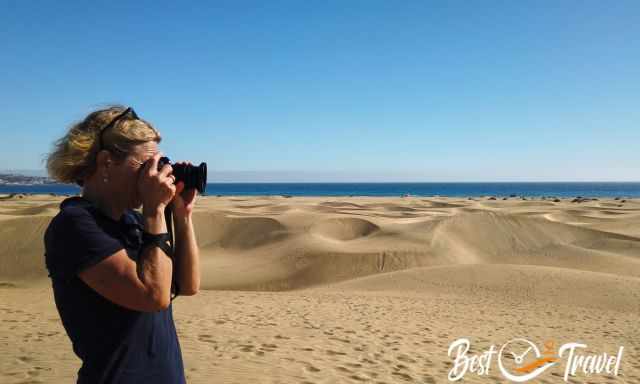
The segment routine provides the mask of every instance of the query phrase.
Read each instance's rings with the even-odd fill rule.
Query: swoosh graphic
[[[551,363],[557,361],[557,358],[548,357],[546,358],[541,358],[525,366],[513,369],[516,371],[524,373],[528,373],[548,363]]]

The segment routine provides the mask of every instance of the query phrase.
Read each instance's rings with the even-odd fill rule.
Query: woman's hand
[[[188,217],[192,214],[196,199],[197,193],[197,189],[193,188],[191,189],[185,190],[185,183],[181,181],[177,183],[175,196],[171,205],[173,213],[176,218],[184,218]],[[181,162],[177,164],[186,164],[190,165],[190,163]]]
[[[172,174],[172,166],[166,163],[159,172],[157,169],[159,160],[162,154],[158,153],[147,162],[142,170],[138,184],[139,192],[143,202],[143,213],[145,216],[154,215],[162,211],[172,200],[176,194],[176,187],[174,184],[175,178]]]

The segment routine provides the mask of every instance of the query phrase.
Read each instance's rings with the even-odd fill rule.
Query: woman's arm
[[[175,230],[175,250],[176,276],[179,288],[179,294],[187,296],[194,295],[198,292],[200,284],[199,251],[193,226],[192,214],[182,217],[174,218]]]
[[[172,261],[159,247],[147,247],[142,252],[139,263],[135,262],[127,255],[126,250],[122,249],[98,263],[78,273],[79,278],[102,296],[115,303],[133,310],[153,312],[166,309],[170,303],[170,291],[172,271]],[[145,230],[152,233],[162,233],[167,232],[163,212],[159,211],[154,215],[145,215]]]
[[[178,294],[187,296],[194,295],[198,292],[200,285],[199,251],[193,226],[192,214],[195,204],[197,193],[197,189],[191,189],[185,190],[185,183],[181,181],[176,184],[176,193],[171,205],[175,227],[175,255],[174,259],[176,272],[176,278],[179,288]]]

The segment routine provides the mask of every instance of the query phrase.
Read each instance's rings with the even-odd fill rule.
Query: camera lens
[[[203,162],[198,166],[186,164],[171,164],[169,157],[161,157],[157,166],[159,171],[166,163],[172,165],[173,170],[173,174],[176,178],[176,182],[182,181],[185,185],[185,189],[197,189],[201,194],[205,193],[207,177],[207,165]]]

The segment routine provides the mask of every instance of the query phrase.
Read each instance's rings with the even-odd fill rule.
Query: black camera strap
[[[142,239],[143,244],[143,248],[150,246],[156,246],[160,248],[168,257],[172,258],[173,250],[171,246],[168,242],[170,243],[170,233],[154,234],[150,234],[146,232],[143,232]]]

